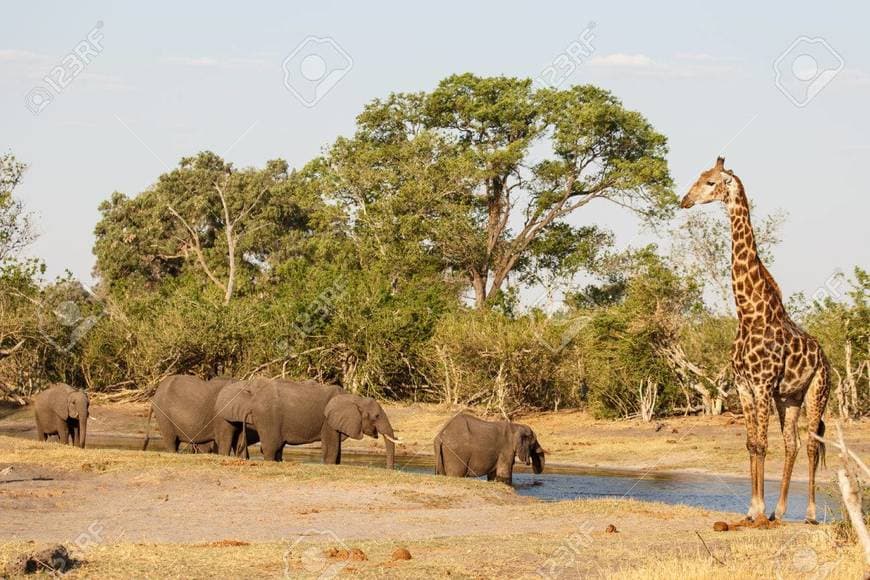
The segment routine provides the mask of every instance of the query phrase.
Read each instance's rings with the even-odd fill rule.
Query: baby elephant
[[[67,443],[84,448],[86,442],[89,401],[85,392],[62,383],[55,383],[37,395],[34,399],[37,434],[38,440],[45,441],[49,435],[57,434],[61,443]]]
[[[449,421],[435,437],[434,446],[436,461],[436,474],[460,477],[478,477],[486,474],[488,480],[495,480],[505,483],[511,484],[515,457],[527,465],[531,462],[534,472],[539,475],[544,469],[545,453],[531,428],[526,425],[504,421],[488,422],[467,414],[459,414]]]

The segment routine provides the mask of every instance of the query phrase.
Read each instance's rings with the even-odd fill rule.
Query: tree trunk
[[[475,295],[475,305],[478,310],[482,310],[485,308],[487,296],[486,287],[487,280],[485,274],[481,274],[475,269],[470,270],[472,285]]]

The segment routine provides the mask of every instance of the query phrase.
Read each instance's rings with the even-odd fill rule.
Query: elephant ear
[[[51,389],[57,389],[51,395],[50,404],[53,411],[56,415],[62,418],[69,418],[72,404],[70,392],[61,385],[54,385]]]
[[[357,404],[356,396],[348,394],[335,396],[330,400],[325,409],[325,417],[328,425],[337,431],[353,439],[362,439],[362,414]]]

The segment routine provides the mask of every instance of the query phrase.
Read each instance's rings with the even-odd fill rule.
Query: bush
[[[441,401],[456,404],[475,404],[495,408],[509,414],[521,408],[552,409],[561,406],[575,406],[581,403],[582,369],[575,358],[576,352],[562,344],[563,328],[541,316],[528,315],[513,319],[493,311],[463,310],[444,317],[438,324],[426,350],[426,374],[434,397]]]

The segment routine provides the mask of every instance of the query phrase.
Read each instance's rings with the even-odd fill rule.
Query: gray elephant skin
[[[395,442],[394,431],[384,410],[375,400],[348,393],[336,385],[326,385],[311,381],[300,382],[279,380],[257,379],[240,384],[225,386],[216,403],[216,413],[221,417],[216,423],[215,431],[218,436],[218,453],[229,454],[239,447],[238,440],[245,433],[240,447],[252,443],[250,436],[258,437],[265,460],[282,461],[284,446],[321,442],[323,463],[339,464],[341,460],[341,443],[345,438],[360,439],[365,435],[375,438],[383,436],[386,449],[386,468],[394,468]]]
[[[89,416],[89,400],[85,392],[62,383],[54,383],[34,397],[35,415],[38,440],[44,441],[51,435],[56,434],[60,442],[84,448],[86,444],[87,432],[87,424]]]
[[[146,433],[142,448],[147,449],[150,437],[150,427],[152,415],[156,417],[164,447],[167,451],[178,452],[181,443],[186,443],[196,452],[215,451],[214,438],[214,417],[215,402],[221,389],[236,380],[228,377],[218,377],[207,381],[191,375],[172,375],[161,381],[152,399],[146,429]]]
[[[216,399],[214,410],[215,419],[214,424],[214,434],[217,453],[223,455],[237,455],[249,459],[248,446],[259,442],[259,436],[251,416],[252,412],[251,403],[255,393],[271,381],[264,379],[253,379],[234,382],[222,387]]]
[[[507,421],[486,421],[465,413],[456,416],[447,423],[436,436],[434,442],[434,449],[436,461],[436,475],[445,475],[459,477],[478,477],[486,475],[488,480],[495,480],[510,484],[516,457],[526,465],[531,464],[536,475],[543,471],[545,462],[545,453],[532,429],[526,425]]]

